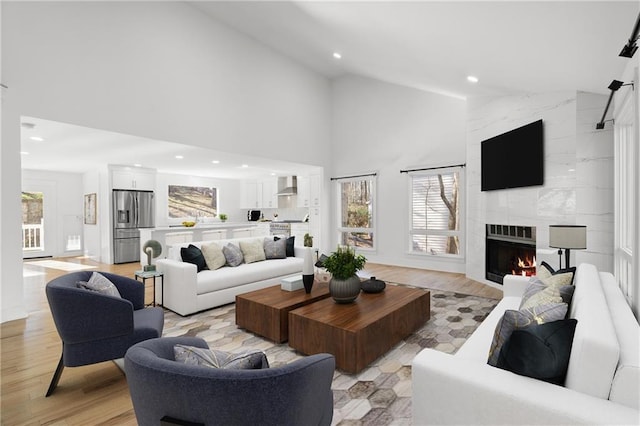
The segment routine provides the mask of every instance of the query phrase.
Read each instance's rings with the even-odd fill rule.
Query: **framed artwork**
[[[96,198],[97,196],[95,192],[90,194],[84,194],[84,224],[91,224],[95,225],[97,223],[96,218]]]

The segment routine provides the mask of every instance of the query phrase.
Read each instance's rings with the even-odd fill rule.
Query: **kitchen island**
[[[162,253],[159,258],[165,258],[168,252],[167,245],[179,243],[183,242],[213,240],[253,236],[269,236],[269,226],[261,222],[217,222],[215,223],[199,223],[192,227],[180,226],[172,226],[140,229],[140,244],[141,250],[147,240],[157,240],[162,246]],[[147,254],[141,251],[140,262],[143,266],[147,264]]]

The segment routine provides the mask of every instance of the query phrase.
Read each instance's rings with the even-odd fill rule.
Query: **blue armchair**
[[[134,279],[105,272],[100,272],[116,286],[122,298],[106,295],[78,287],[78,281],[88,281],[93,271],[81,271],[67,274],[48,282],[46,286],[46,293],[53,319],[62,342],[62,354],[46,395],[48,397],[54,392],[64,368],[86,365],[122,358],[130,347],[138,342],[162,336],[164,322],[164,314],[161,307],[144,308],[144,286]]]
[[[178,344],[209,348],[203,339],[191,337],[177,337],[146,340],[130,348],[125,355],[125,370],[138,425],[157,425],[162,423],[220,425],[330,425],[333,415],[333,395],[331,387],[335,365],[334,355],[326,354],[312,355],[279,367],[247,370],[223,369],[189,365],[174,361],[173,345]]]

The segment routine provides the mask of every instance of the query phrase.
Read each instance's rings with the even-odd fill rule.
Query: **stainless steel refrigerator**
[[[125,263],[140,261],[140,245],[139,228],[154,228],[155,210],[154,191],[145,191],[113,190],[113,221],[114,229],[113,236],[114,258],[114,263]]]

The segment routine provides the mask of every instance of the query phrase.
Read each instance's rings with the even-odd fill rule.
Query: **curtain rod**
[[[377,176],[377,173],[368,173],[370,174],[365,174],[348,176],[338,177],[334,177],[330,178],[331,181],[347,179],[362,177],[373,176]]]
[[[464,164],[459,164],[446,166],[442,166],[426,168],[421,168],[404,170],[400,170],[400,173],[407,173],[419,171],[425,171],[432,170],[449,168],[458,167],[466,167],[466,163],[462,163]]]

